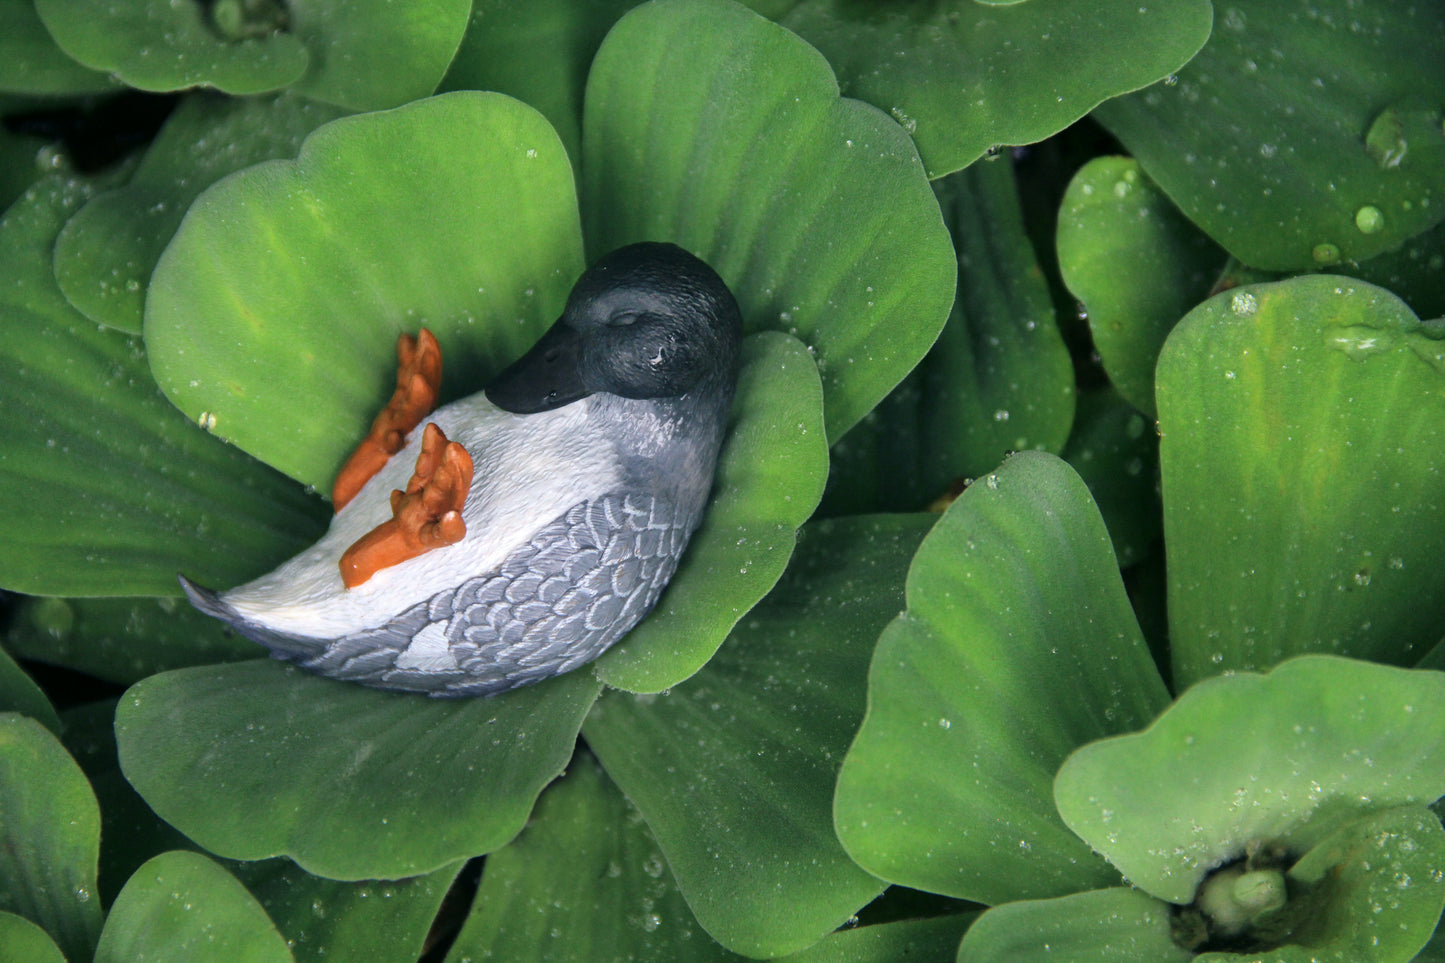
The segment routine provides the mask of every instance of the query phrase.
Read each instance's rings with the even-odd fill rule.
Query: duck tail
[[[188,599],[195,608],[205,614],[233,625],[243,620],[233,608],[222,601],[219,593],[201,585],[180,574],[178,580]]]
[[[275,658],[290,661],[302,661],[316,656],[325,650],[328,640],[307,638],[274,631],[249,620],[221,598],[220,593],[199,584],[182,575],[178,575],[179,582],[191,604],[199,611],[224,623],[237,633],[268,649]]]

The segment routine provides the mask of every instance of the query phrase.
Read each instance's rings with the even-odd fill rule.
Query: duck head
[[[631,399],[667,399],[702,392],[720,396],[725,407],[736,379],[742,333],[741,317],[736,301],[719,275],[702,261],[674,244],[647,242],[625,246],[605,256],[585,272],[574,286],[562,315],[532,349],[500,373],[485,389],[486,396],[496,407],[520,415],[552,410],[600,392]]]

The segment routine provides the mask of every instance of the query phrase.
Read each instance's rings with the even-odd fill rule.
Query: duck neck
[[[655,492],[676,502],[680,507],[700,513],[711,490],[718,452],[726,426],[732,396],[731,385],[719,379],[717,385],[705,382],[683,396],[659,399],[629,399],[601,392],[588,398],[613,438],[623,487],[627,490]]]

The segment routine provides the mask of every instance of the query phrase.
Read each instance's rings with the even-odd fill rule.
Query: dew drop
[[[1356,227],[1364,234],[1376,234],[1384,227],[1384,216],[1378,208],[1372,205],[1364,205],[1357,210],[1355,216]]]
[[[1334,264],[1340,260],[1340,249],[1335,245],[1328,242],[1323,242],[1314,246],[1312,250],[1312,257],[1318,264]]]
[[[31,619],[35,627],[42,633],[54,639],[63,639],[70,635],[75,623],[75,613],[70,604],[61,598],[50,597],[37,600],[31,610]]]

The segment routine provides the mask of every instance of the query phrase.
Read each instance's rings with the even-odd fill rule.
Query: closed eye
[[[622,312],[618,312],[610,316],[606,322],[608,326],[619,327],[633,324],[639,318],[639,312],[631,311],[626,311]]]

